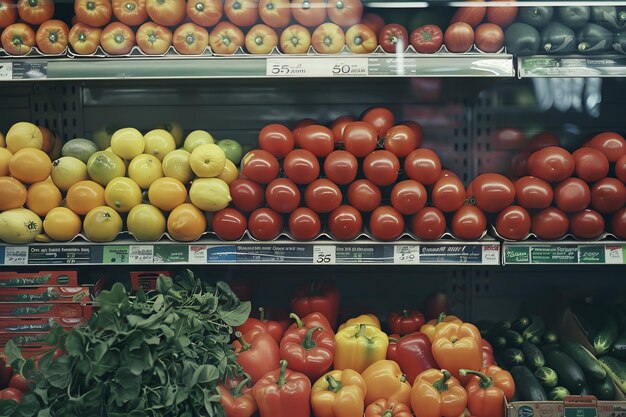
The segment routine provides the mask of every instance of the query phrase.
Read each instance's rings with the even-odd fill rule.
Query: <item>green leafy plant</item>
[[[141,291],[135,296],[130,296],[122,284],[116,283],[110,291],[103,291],[96,299],[99,308],[87,326],[66,332],[58,328],[51,333],[48,342],[53,348],[36,361],[24,359],[15,345],[10,342],[5,348],[12,366],[32,382],[32,388],[19,405],[11,401],[0,401],[0,416],[31,417],[166,417],[224,416],[216,386],[228,376],[241,375],[242,371],[229,344],[233,327],[242,324],[250,314],[250,302],[241,302],[226,283],[221,282],[211,285],[201,282],[188,270],[174,280],[161,275],[157,282],[157,291],[146,294]],[[52,359],[56,348],[61,348],[65,353],[56,359]]]

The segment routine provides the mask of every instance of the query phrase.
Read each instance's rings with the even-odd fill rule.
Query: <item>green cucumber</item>
[[[613,345],[610,352],[611,356],[612,356],[620,360],[626,360],[626,332],[624,332],[618,336]]]
[[[525,401],[547,401],[548,398],[544,389],[530,369],[524,366],[515,366],[510,371],[515,383],[516,389],[516,395],[518,395],[520,400]]]
[[[620,390],[624,393],[626,393],[626,364],[610,356],[603,356],[599,358],[601,366],[606,370],[607,374],[610,378]]]
[[[556,372],[552,369],[544,366],[538,369],[534,372],[534,375],[539,382],[543,387],[547,389],[551,389],[557,386],[558,382],[558,376]]]
[[[618,336],[618,327],[616,322],[612,316],[608,311],[601,311],[601,320],[604,325],[595,336],[593,340],[593,345],[597,355],[602,355],[609,352]]]
[[[502,353],[499,357],[499,361],[501,361],[506,367],[510,368],[516,366],[520,366],[524,364],[525,358],[523,353],[520,349],[514,348],[509,348],[502,352]]]
[[[546,344],[548,345],[544,345],[540,346],[541,351],[545,354],[546,353],[553,350],[558,350],[560,349],[560,345],[558,344]]]
[[[581,368],[588,379],[596,381],[603,381],[606,377],[606,372],[592,353],[582,345],[576,342],[563,342],[561,346],[562,351],[572,358]]]
[[[603,381],[597,382],[595,381],[591,383],[591,388],[594,394],[598,400],[610,401],[615,399],[615,386],[611,378],[607,376]]]
[[[544,320],[539,316],[535,315],[531,315],[531,324],[523,331],[522,335],[524,339],[528,340],[534,337],[541,337],[546,331]]]
[[[514,330],[519,333],[523,332],[531,323],[531,319],[529,317],[525,316],[521,316],[511,323],[511,329]]]
[[[487,334],[486,338],[490,341],[502,335],[504,331],[511,329],[511,322],[509,321],[500,321],[495,323],[491,326],[487,332]]]
[[[507,330],[502,333],[502,336],[506,339],[507,345],[508,346],[513,347],[517,347],[521,346],[524,342],[524,338],[521,335],[521,334],[513,330]]]
[[[573,394],[579,394],[581,391],[585,382],[585,377],[583,371],[573,359],[563,352],[558,350],[551,350],[545,353],[546,364],[556,372],[558,376],[560,385],[564,386],[566,388]]]
[[[533,344],[528,341],[524,341],[522,345],[521,344],[521,349],[525,357],[525,362],[528,367],[535,370],[544,366],[545,364],[545,359],[543,354],[537,346]]]
[[[543,335],[542,340],[544,344],[554,344],[559,343],[559,338],[557,334],[556,333],[552,331],[548,331]]]
[[[505,338],[501,336],[494,338],[492,342],[491,342],[493,349],[497,352],[505,350],[507,346],[507,342]]]
[[[527,339],[529,342],[535,345],[541,345],[541,338],[537,336],[532,336],[531,338]]]
[[[570,395],[570,392],[565,387],[557,386],[552,389],[548,394],[548,399],[551,401],[563,401],[565,397]]]
[[[594,395],[593,394],[593,389],[589,381],[585,381],[581,390],[580,391],[579,395],[588,396]]]

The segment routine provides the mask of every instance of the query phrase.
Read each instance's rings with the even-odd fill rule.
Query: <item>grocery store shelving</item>
[[[517,73],[520,78],[541,77],[622,77],[626,77],[626,55],[577,56],[530,56],[517,58]]]
[[[508,242],[502,243],[502,265],[528,265],[533,264],[540,265],[589,264],[623,265],[626,261],[626,242],[618,241],[587,241],[589,242],[567,240],[558,242],[540,242],[536,241]]]

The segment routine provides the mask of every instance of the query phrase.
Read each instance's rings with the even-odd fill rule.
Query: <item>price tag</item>
[[[4,63],[0,61],[0,80],[10,80],[12,79],[13,69],[13,63],[9,62]]]
[[[624,252],[622,246],[615,246],[605,245],[605,259],[607,264],[624,264]]]
[[[347,76],[351,77],[368,75],[368,62],[367,58],[327,58],[308,57],[304,58],[271,58],[266,60],[266,75],[278,77],[334,77]]]
[[[154,250],[153,246],[149,245],[131,245],[129,253],[129,263],[140,264],[149,264],[153,263],[154,254]]]
[[[335,264],[336,262],[336,247],[333,245],[315,245],[313,248],[313,258],[312,260],[314,264],[322,265]]]
[[[482,264],[491,265],[498,265],[500,258],[500,249],[498,245],[484,245],[482,253]]]
[[[419,245],[395,245],[394,248],[394,264],[419,264]]]
[[[207,255],[208,245],[189,245],[189,256],[188,254],[189,263],[194,264],[207,264]]]
[[[360,76],[368,76],[368,58],[345,58],[343,59],[337,59],[332,67],[332,75],[336,77],[347,76],[351,77]]]
[[[4,265],[26,265],[28,262],[28,247],[23,247],[7,246],[5,249]]]

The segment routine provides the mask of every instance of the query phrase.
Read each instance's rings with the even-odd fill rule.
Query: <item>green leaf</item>
[[[215,381],[219,378],[219,373],[216,366],[208,364],[204,364],[199,366],[195,371],[193,377],[192,382],[189,388],[196,384],[206,384],[211,383]]]
[[[51,385],[56,388],[65,389],[69,384],[71,376],[70,371],[70,357],[66,355],[60,357],[55,361],[51,363],[45,375],[47,382]]]
[[[173,287],[174,286],[172,278],[164,275],[160,275],[157,279],[157,291],[162,294],[167,294]]]
[[[248,301],[242,302],[233,309],[227,309],[226,307],[218,306],[217,312],[222,320],[229,326],[238,326],[244,323],[249,317],[251,309],[251,303]]]
[[[25,360],[21,353],[20,349],[16,345],[13,340],[9,340],[6,344],[4,348],[5,353],[8,358],[8,363],[15,369],[19,369],[21,363]]]
[[[192,271],[188,270],[183,271],[178,277],[177,275],[177,280],[180,286],[184,289],[188,291],[193,291],[196,287],[198,283]]]
[[[133,374],[128,368],[124,367],[117,370],[114,378],[111,382],[111,393],[110,404],[112,401],[118,406],[122,406],[123,404],[136,398],[140,394],[141,377]]]
[[[217,281],[216,287],[219,292],[221,296],[225,297],[226,302],[229,303],[236,303],[240,301],[237,295],[235,294],[227,283],[223,281],[219,281],[218,283]]]
[[[124,287],[124,285],[118,282],[119,283],[115,283],[110,291],[102,291],[96,299],[96,301],[102,311],[113,311],[120,308],[124,304],[128,302],[128,296]]]
[[[82,335],[79,331],[70,331],[67,335],[65,342],[65,348],[69,355],[74,356],[80,357],[84,357],[84,351],[85,353],[84,344],[84,339]]]

